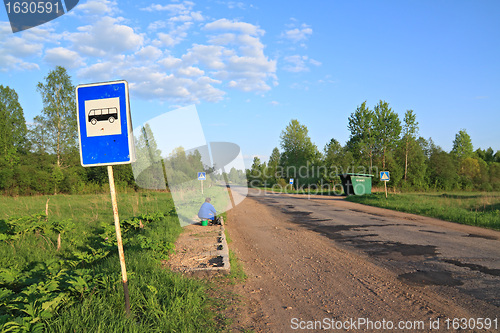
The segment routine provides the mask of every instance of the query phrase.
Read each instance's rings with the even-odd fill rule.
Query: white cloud
[[[205,101],[216,102],[223,100],[226,94],[225,89],[236,89],[248,92],[261,92],[270,90],[272,85],[277,86],[276,66],[277,62],[266,55],[262,37],[266,32],[258,26],[247,22],[223,18],[201,25],[197,23],[206,20],[201,12],[193,11],[194,3],[186,1],[164,5],[153,4],[143,10],[150,12],[162,11],[164,18],[148,24],[150,29],[142,33],[126,19],[114,16],[117,11],[117,1],[103,0],[91,0],[78,6],[75,18],[83,17],[88,24],[57,35],[50,24],[30,29],[14,37],[8,25],[0,23],[0,71],[32,69],[39,69],[38,64],[33,62],[42,60],[50,65],[60,65],[75,70],[77,78],[91,82],[124,79],[129,82],[132,95],[147,99],[156,99],[181,104]],[[192,31],[197,41],[182,49],[181,42],[186,41]]]
[[[158,39],[152,42],[154,44],[158,46],[172,47],[178,44],[184,40],[188,35],[187,31],[191,26],[193,22],[185,22],[181,25],[177,26],[171,28],[168,34],[161,32],[157,33]]]
[[[232,33],[224,33],[214,36],[212,36],[208,41],[209,43],[219,45],[226,45],[232,43],[234,43],[236,40],[236,34]]]
[[[308,63],[309,64],[311,64],[315,66],[320,66],[322,62],[316,61],[318,60],[311,59],[307,56],[295,55],[291,56],[287,56],[283,58],[287,64],[282,68],[285,70],[291,72],[305,72],[309,71]]]
[[[282,37],[291,41],[295,43],[302,42],[306,41],[312,34],[313,32],[312,28],[308,25],[307,24],[303,24],[299,27],[295,27],[289,30],[287,30],[282,33]]]
[[[44,60],[48,63],[54,66],[62,66],[70,69],[79,67],[83,65],[83,62],[80,56],[75,52],[65,48],[61,47],[58,47],[47,50],[45,53]]]
[[[213,70],[219,70],[224,68],[226,66],[222,60],[224,51],[224,47],[213,45],[202,45],[194,44],[192,48],[188,50],[186,54],[182,56],[182,60],[187,64],[201,64],[208,67],[208,69]]]
[[[139,48],[144,43],[144,37],[135,33],[131,27],[124,25],[118,24],[118,19],[107,16],[103,18],[91,25],[84,26],[77,29],[80,31],[69,35],[68,39],[73,42],[74,49],[78,52],[85,55],[97,57],[111,56],[117,54],[122,54],[129,51],[133,51]]]
[[[147,7],[142,9],[142,10],[151,12],[164,11],[168,11],[175,15],[185,14],[185,13],[195,4],[189,1],[185,1],[185,2],[177,4],[159,5],[161,4],[151,4],[151,5]]]
[[[101,16],[106,14],[108,15],[114,13],[116,10],[117,4],[115,1],[103,0],[90,0],[83,3],[79,3],[75,8],[75,10],[71,11],[70,14],[78,14],[82,13],[86,15],[90,15]]]
[[[0,53],[0,71],[5,72],[13,70],[39,70],[39,65],[35,63],[26,62],[19,58],[10,55],[6,53],[3,49]]]
[[[209,47],[198,45],[196,50],[193,49],[188,58],[195,58],[210,65],[211,69],[218,70],[214,72],[214,77],[223,80],[229,80],[228,87],[238,89],[244,91],[267,91],[272,88],[267,84],[267,79],[273,79],[277,82],[276,71],[276,60],[269,60],[264,53],[264,46],[260,40],[260,36],[264,35],[265,32],[257,26],[245,22],[233,21],[226,19],[220,19],[205,25],[203,30],[219,33],[210,37],[209,42],[217,44]]]
[[[304,72],[309,70],[306,64],[307,56],[294,55],[292,56],[287,56],[283,59],[288,63],[282,68],[286,70],[286,71],[293,72]]]
[[[179,75],[191,77],[201,76],[205,74],[205,72],[197,67],[190,66],[185,68],[180,68],[177,72]]]
[[[156,31],[163,28],[167,27],[167,21],[163,20],[156,20],[158,21],[151,22],[148,26],[147,30],[150,31]]]
[[[205,25],[204,29],[209,31],[214,30],[221,30],[238,31],[244,34],[253,35],[263,35],[264,31],[259,28],[260,27],[245,22],[233,21],[223,18],[225,19],[220,19]]]
[[[163,66],[164,68],[169,69],[175,68],[180,66],[182,64],[182,60],[181,59],[170,56],[167,57],[162,59],[157,62],[159,64]]]
[[[230,1],[227,3],[228,7],[228,8],[232,9],[237,8],[241,9],[245,9],[246,7],[244,2],[238,2]]]
[[[313,59],[309,59],[309,61],[312,65],[317,66],[321,66],[322,64],[322,63],[318,61]]]
[[[135,54],[136,57],[140,59],[147,60],[155,60],[159,58],[163,55],[162,51],[156,47],[151,45],[142,48],[137,52]]]
[[[146,8],[142,8],[141,10],[151,12],[168,12],[167,15],[171,16],[170,21],[173,22],[201,21],[205,19],[200,11],[193,11],[194,3],[190,1],[185,1],[181,3],[176,3],[165,5],[156,4],[152,4]]]
[[[33,42],[29,40],[26,40],[22,37],[26,34],[21,33],[20,35],[13,35],[10,24],[6,22],[0,22],[0,71],[5,72],[12,70],[28,70],[39,69],[39,65],[30,61],[26,61],[22,58],[31,58],[39,56],[42,54],[43,44],[38,42]]]
[[[27,43],[24,39],[15,36],[11,36],[5,40],[2,44],[2,48],[6,49],[10,55],[17,57],[24,57],[36,55],[40,55],[43,47],[43,45],[39,43]]]

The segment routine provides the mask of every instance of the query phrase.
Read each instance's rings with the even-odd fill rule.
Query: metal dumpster
[[[358,195],[371,194],[372,183],[372,179],[373,175],[369,174],[349,173],[344,174],[338,174],[339,178],[340,177],[344,193],[344,195]]]

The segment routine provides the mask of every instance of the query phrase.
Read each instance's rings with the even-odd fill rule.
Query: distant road
[[[241,291],[253,311],[242,315],[242,322],[257,331],[287,332],[308,321],[348,320],[366,318],[376,321],[386,320],[396,324],[402,321],[411,321],[409,331],[418,330],[415,325],[425,323],[424,331],[430,330],[429,323],[439,321],[440,331],[448,331],[445,320],[457,317],[471,319],[467,325],[472,324],[476,318],[500,318],[500,232],[452,223],[430,218],[351,203],[337,197],[286,195],[250,189],[248,198],[229,213],[228,230],[233,241],[231,246],[242,261],[249,277]]]

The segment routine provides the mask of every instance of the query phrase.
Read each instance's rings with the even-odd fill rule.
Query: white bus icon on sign
[[[112,124],[117,118],[118,120],[118,111],[116,107],[111,107],[109,108],[91,109],[88,115],[88,120],[92,125],[96,125],[98,121],[108,121]]]

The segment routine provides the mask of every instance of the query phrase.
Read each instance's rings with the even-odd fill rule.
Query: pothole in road
[[[462,236],[465,237],[479,238],[491,240],[496,240],[497,238],[493,236],[489,236],[474,234],[469,234],[467,235]]]
[[[368,240],[367,237],[375,237],[379,235],[372,233],[368,233],[353,235],[345,235],[341,232],[348,231],[368,231],[367,228],[371,228],[392,226],[396,226],[400,224],[374,224],[352,225],[322,225],[318,222],[332,221],[327,219],[317,219],[310,216],[313,212],[299,211],[293,211],[282,209],[283,212],[292,216],[292,222],[304,225],[309,229],[322,234],[336,241],[347,243],[361,249],[370,255],[375,256],[388,256],[392,254],[397,253],[405,257],[410,256],[418,256],[433,257],[437,255],[436,246],[428,245],[408,244],[397,242],[383,242],[375,240]],[[287,205],[290,208],[295,206]]]
[[[419,230],[419,232],[424,232],[438,234],[446,234],[445,232],[441,232],[432,230]]]
[[[315,231],[319,232],[334,240],[349,244],[363,250],[370,255],[375,256],[386,256],[394,253],[398,253],[404,257],[411,256],[418,256],[433,257],[437,255],[436,246],[429,245],[409,244],[398,242],[383,242],[375,240],[368,240],[363,238],[370,237],[375,237],[379,235],[371,233],[354,235],[343,235],[341,231],[360,231],[360,229],[372,227],[383,227],[389,225],[322,225],[324,226],[319,225],[309,228]]]
[[[368,251],[369,254],[374,255],[387,255],[391,253],[398,252],[403,256],[420,256],[433,257],[437,255],[436,248],[435,246],[427,245],[410,244],[406,244],[398,242],[385,242],[381,243],[375,244],[374,248]]]
[[[297,211],[291,211],[283,210],[282,209],[283,213],[294,215],[294,220],[297,219],[297,216],[299,216],[298,218],[310,215],[313,212]]]
[[[432,285],[455,286],[459,286],[463,284],[460,280],[454,278],[450,272],[442,271],[426,271],[416,270],[418,271],[408,273],[400,274],[398,277],[398,279],[404,282],[419,285]]]
[[[500,269],[491,269],[487,267],[481,265],[473,264],[463,263],[457,260],[449,259],[445,259],[444,262],[455,265],[455,266],[468,268],[474,271],[478,271],[483,273],[486,274],[494,276],[500,276]]]

